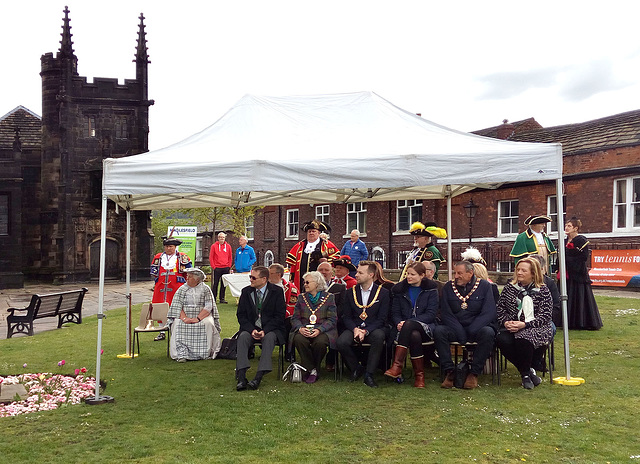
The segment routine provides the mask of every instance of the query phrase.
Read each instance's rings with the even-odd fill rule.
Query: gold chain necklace
[[[356,286],[352,287],[353,297],[355,305],[363,311],[359,316],[363,321],[367,319],[368,315],[367,316],[366,310],[373,306],[373,305],[377,300],[382,286],[379,285],[373,298],[368,300],[371,302],[365,305],[358,303],[356,293]]]
[[[478,287],[481,280],[482,279],[476,279],[476,283],[475,284],[469,293],[464,297],[462,297],[462,296],[457,289],[455,284],[455,280],[452,280],[452,288],[454,293],[458,299],[462,302],[461,305],[461,309],[465,311],[468,307],[467,301],[477,288]]]
[[[308,306],[311,313],[309,320],[310,324],[316,324],[317,320],[317,316],[315,314],[318,309],[324,304],[331,294],[327,293],[318,303],[315,309],[313,309],[311,304],[309,300],[307,299],[307,295],[306,293],[302,295],[302,298],[306,305]]]

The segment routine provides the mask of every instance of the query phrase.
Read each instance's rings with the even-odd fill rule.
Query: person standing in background
[[[252,268],[256,261],[256,256],[254,251],[252,247],[248,245],[248,238],[243,235],[239,237],[239,246],[236,250],[235,257],[235,271],[239,273],[243,273],[250,272]]]
[[[369,254],[365,244],[360,238],[360,234],[359,230],[355,229],[350,232],[350,240],[344,244],[339,255],[348,255],[351,259],[351,263],[357,268],[361,260],[366,260]],[[349,275],[354,278],[357,271],[352,271]]]
[[[233,253],[231,246],[226,241],[226,235],[224,232],[220,232],[217,237],[217,242],[213,243],[210,249],[209,259],[212,270],[212,292],[215,300],[217,296],[218,290],[218,286],[220,283],[220,289],[218,302],[225,305],[227,302],[225,298],[226,288],[221,281],[223,274],[229,274],[232,265]]]

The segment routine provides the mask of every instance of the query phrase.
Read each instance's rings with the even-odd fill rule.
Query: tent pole
[[[125,272],[126,284],[126,298],[128,302],[126,312],[126,350],[125,354],[117,355],[118,358],[131,358],[133,350],[132,348],[131,331],[132,296],[131,292],[130,277],[131,255],[131,211],[129,206],[127,206],[126,211],[126,268]]]
[[[107,196],[103,194],[102,199],[101,224],[101,240],[100,244],[99,279],[98,312],[97,316],[98,320],[97,349],[95,397],[85,397],[85,403],[92,405],[107,403],[115,401],[112,397],[101,395],[99,391],[100,387],[101,350],[102,327],[104,298],[105,265],[106,249],[106,233],[107,211]]]
[[[566,271],[565,250],[564,241],[565,237],[564,230],[564,220],[563,191],[562,178],[556,180],[557,215],[558,233],[558,253],[559,275],[563,328],[565,368],[566,372],[565,377],[557,377],[553,379],[554,383],[571,386],[583,384],[585,379],[577,377],[571,377],[570,366],[569,333],[567,303],[568,299],[567,294]]]
[[[446,185],[447,199],[447,238],[448,236],[447,251],[448,255],[447,258],[448,280],[452,280],[453,274],[452,241],[451,233],[452,227],[452,218],[451,214],[452,208],[451,185]]]

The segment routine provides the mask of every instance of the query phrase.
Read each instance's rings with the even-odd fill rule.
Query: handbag
[[[240,332],[238,331],[230,338],[224,338],[222,341],[220,350],[215,358],[219,359],[226,359],[237,360],[237,340]]]
[[[455,369],[455,373],[454,386],[458,389],[463,389],[466,379],[470,372],[470,363],[467,361],[463,361],[458,363]]]
[[[282,379],[285,381],[289,380],[292,383],[302,383],[302,372],[307,370],[304,367],[297,363],[293,362],[287,369],[284,374]]]

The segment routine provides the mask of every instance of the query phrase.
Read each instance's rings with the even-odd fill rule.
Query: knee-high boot
[[[417,358],[411,358],[412,365],[413,367],[415,380],[414,381],[414,387],[419,388],[425,388],[424,375],[424,356],[421,356]]]
[[[385,371],[384,375],[395,379],[401,376],[403,368],[407,353],[407,348],[401,345],[397,345],[395,350],[395,354],[392,366],[386,371]]]

